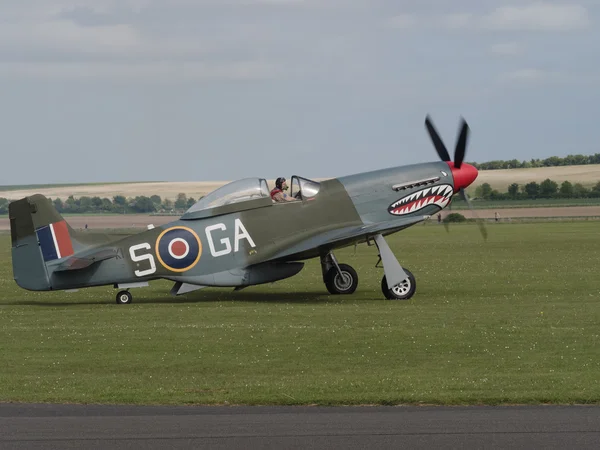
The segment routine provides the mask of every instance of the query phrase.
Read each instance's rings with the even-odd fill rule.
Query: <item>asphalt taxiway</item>
[[[184,407],[106,406],[94,405],[0,404],[0,449],[36,449],[109,448],[113,449],[224,448],[265,449],[343,448],[347,450],[373,448],[545,448],[598,448],[600,441],[600,406],[540,406],[458,407],[406,406],[396,407]]]

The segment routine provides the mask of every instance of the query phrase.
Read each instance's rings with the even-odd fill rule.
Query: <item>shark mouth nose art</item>
[[[447,184],[436,186],[422,189],[395,202],[388,207],[388,212],[393,215],[403,215],[412,213],[420,210],[430,205],[438,206],[441,209],[448,205],[454,191],[453,187]]]

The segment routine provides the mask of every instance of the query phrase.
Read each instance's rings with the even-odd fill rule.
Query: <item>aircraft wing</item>
[[[97,262],[118,257],[119,252],[118,248],[103,248],[94,251],[71,256],[54,268],[54,272],[78,270],[88,267]]]
[[[420,216],[415,216],[359,226],[346,227],[321,233],[321,234],[311,237],[276,254],[271,260],[283,259],[290,260],[296,256],[300,256],[317,248],[323,247],[332,249],[349,245],[367,238],[368,236],[380,234],[387,235],[401,230],[428,219],[430,215],[424,215]]]

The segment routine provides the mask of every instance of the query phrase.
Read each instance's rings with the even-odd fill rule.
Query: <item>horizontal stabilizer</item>
[[[102,249],[80,256],[75,255],[70,257],[54,268],[54,272],[77,270],[86,268],[97,262],[115,258],[118,254],[118,249],[114,248],[107,249]]]

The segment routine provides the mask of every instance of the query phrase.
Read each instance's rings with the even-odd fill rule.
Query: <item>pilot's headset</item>
[[[278,179],[277,177],[276,184],[275,182],[277,188],[283,190],[283,186],[282,188],[283,183],[287,180],[283,177],[279,177]]]

